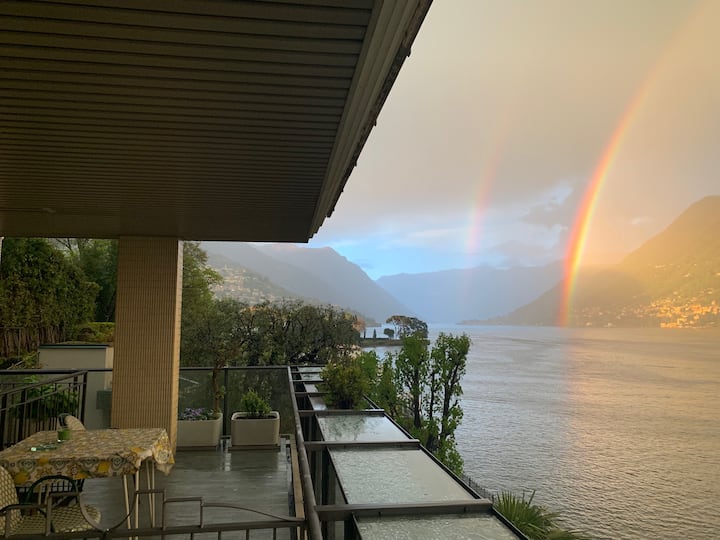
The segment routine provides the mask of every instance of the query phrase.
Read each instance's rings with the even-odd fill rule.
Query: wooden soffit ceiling
[[[316,0],[312,1],[161,0],[11,1],[0,1],[0,236],[92,237],[161,236],[206,240],[307,241],[330,215],[427,11],[431,0]]]

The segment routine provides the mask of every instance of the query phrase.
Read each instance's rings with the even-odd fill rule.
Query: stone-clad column
[[[182,282],[182,241],[172,238],[123,237],[119,241],[114,364],[112,390],[112,427],[120,428],[141,427],[164,427],[168,432],[173,448],[176,440],[179,366],[180,324]]]

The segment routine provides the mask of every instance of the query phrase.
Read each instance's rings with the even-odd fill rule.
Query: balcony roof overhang
[[[380,110],[428,10],[431,0],[323,0],[297,1],[121,0],[22,1],[0,3],[0,236],[90,237],[167,236],[193,240],[308,241],[332,212]]]

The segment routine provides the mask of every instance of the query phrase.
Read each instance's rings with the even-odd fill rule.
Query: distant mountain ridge
[[[298,247],[291,244],[253,244],[229,242],[203,243],[203,248],[208,252],[210,264],[217,269],[217,262],[230,261],[235,265],[236,274],[241,267],[277,287],[273,297],[286,290],[286,298],[296,298],[318,303],[326,303],[358,312],[381,323],[394,313],[412,314],[410,310],[372,280],[356,265],[329,248],[312,248]],[[226,283],[222,287],[223,293],[231,286]]]
[[[410,308],[424,321],[432,323],[455,323],[467,320],[487,319],[515,309],[533,300],[561,279],[563,270],[562,262],[558,262],[539,267],[520,267],[505,269],[482,267],[449,270],[426,273],[383,276],[376,282]]]
[[[618,264],[607,268],[583,269],[578,275],[568,320],[572,326],[651,326],[674,327],[720,327],[720,196],[709,196],[693,204],[663,231],[648,241]],[[504,316],[488,321],[503,324],[552,325],[557,323],[560,312],[563,285],[559,283],[536,300]]]

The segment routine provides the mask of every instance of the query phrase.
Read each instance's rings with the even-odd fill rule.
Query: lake
[[[430,326],[431,340],[440,332],[469,335],[473,342],[468,359],[467,373],[462,383],[464,418],[456,434],[466,473],[490,491],[536,492],[534,501],[560,512],[570,527],[583,529],[597,539],[672,539],[695,540],[720,538],[720,332],[716,330],[667,329],[576,329],[537,327]]]
[[[468,334],[472,340],[462,401],[465,417],[457,433],[459,449],[465,460],[465,472],[489,490],[536,491],[535,501],[561,512],[571,526],[584,529],[597,539],[720,539],[720,332],[707,330],[628,329],[578,329],[519,327],[455,327],[431,328],[431,339],[440,331]]]

